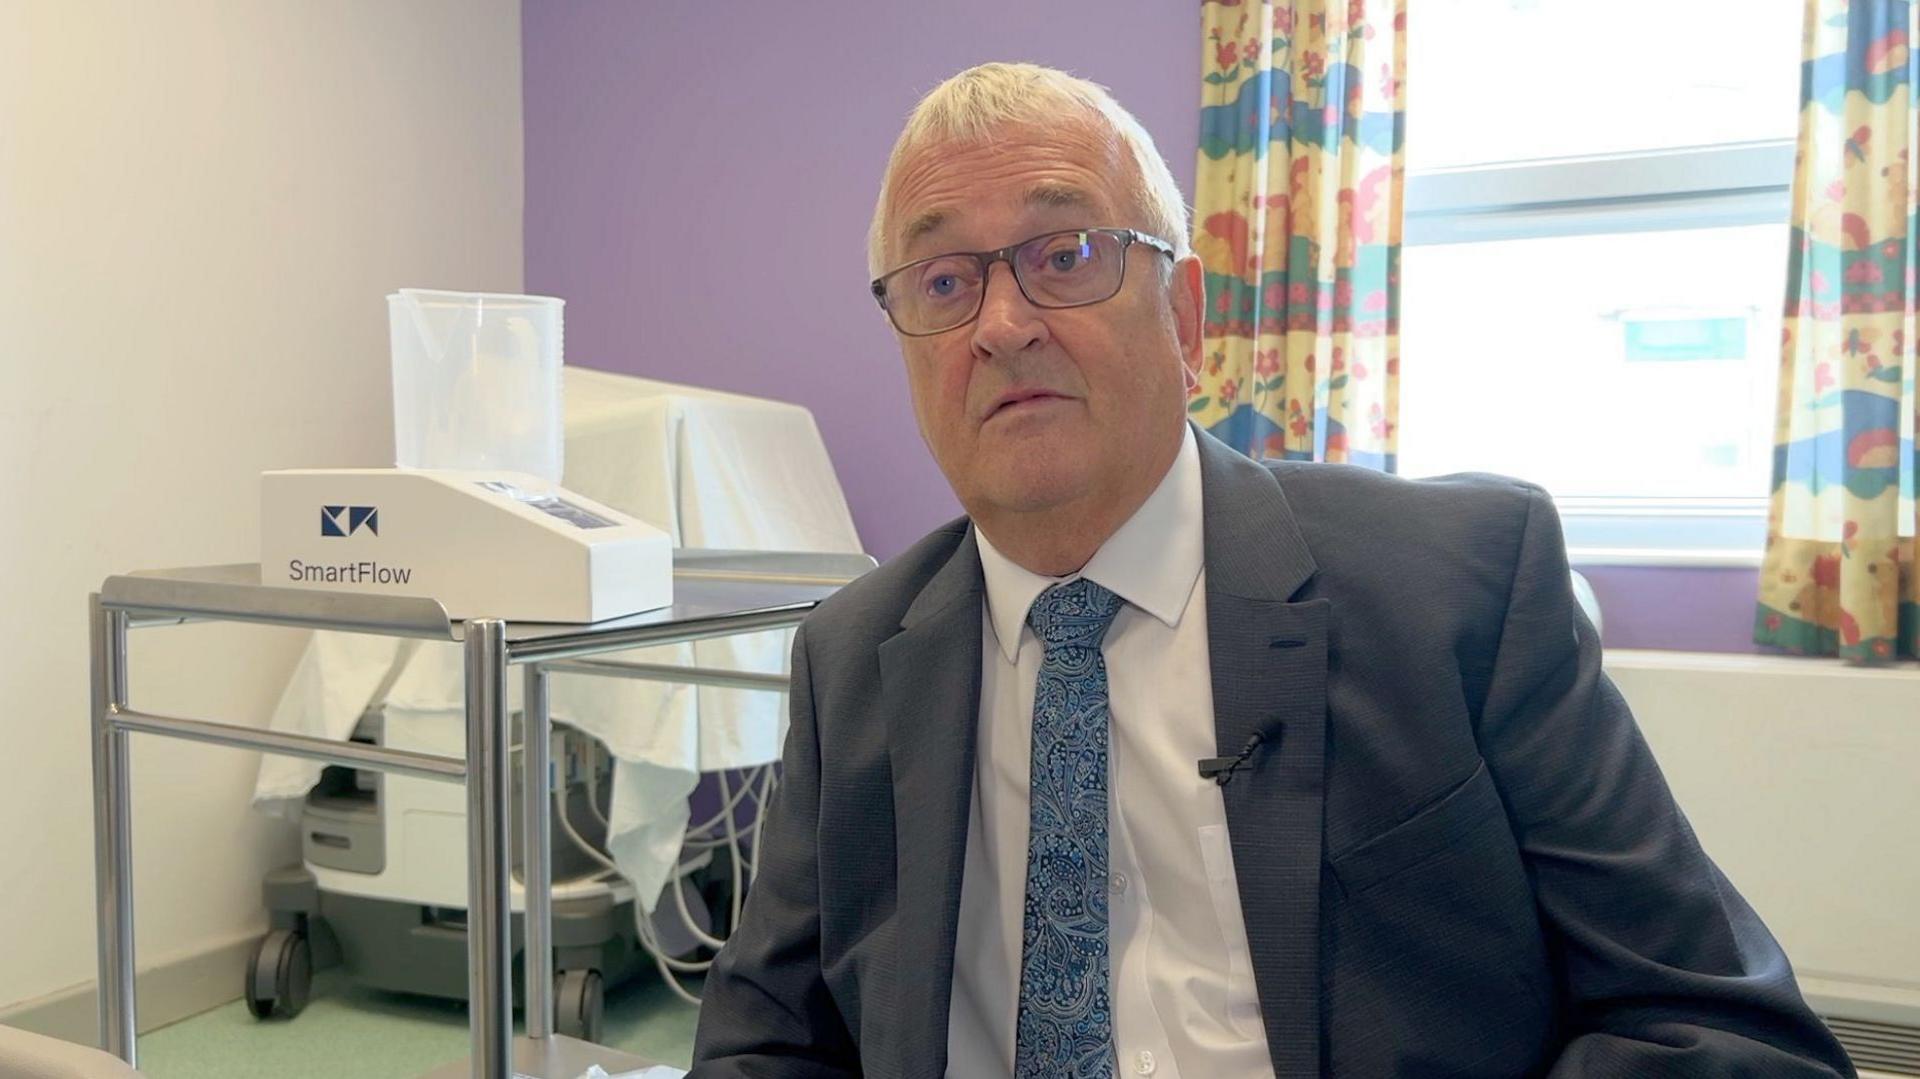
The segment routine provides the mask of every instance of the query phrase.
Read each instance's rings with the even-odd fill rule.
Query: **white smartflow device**
[[[589,623],[668,606],[672,603],[672,542],[666,532],[528,474],[490,470],[392,468],[270,471],[262,475],[262,581],[263,585],[430,598],[439,602],[453,619],[488,617],[517,621]]]

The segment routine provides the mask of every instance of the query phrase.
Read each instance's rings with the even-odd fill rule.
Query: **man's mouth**
[[[1065,395],[1042,389],[1018,389],[1002,394],[994,403],[987,416],[988,419],[1007,414],[1015,414],[1040,408],[1052,403],[1070,399]]]

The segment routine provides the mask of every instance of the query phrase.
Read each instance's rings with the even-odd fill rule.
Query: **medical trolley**
[[[518,665],[524,689],[518,769],[521,790],[549,793],[552,773],[548,680],[552,672],[779,690],[786,676],[633,663],[603,657],[609,652],[794,627],[822,600],[875,565],[864,555],[724,551],[674,550],[672,606],[590,624],[512,622],[484,617],[454,620],[432,599],[307,590],[264,585],[254,563],[151,571],[109,577],[90,599],[92,717],[101,1046],[131,1064],[136,1062],[128,734],[137,732],[294,756],[348,768],[463,784],[466,792],[467,904],[464,917],[473,1076],[510,1079],[515,1075],[572,1079],[591,1062],[613,1070],[643,1063],[555,1032],[551,796],[519,798],[519,859],[508,821],[514,786],[511,717],[507,704],[509,670]],[[460,643],[464,652],[465,757],[308,736],[140,711],[129,702],[127,659],[129,630],[192,621],[234,621]],[[516,861],[522,870],[526,1038],[513,1038],[515,944],[511,900]],[[433,1075],[457,1074],[456,1064]]]

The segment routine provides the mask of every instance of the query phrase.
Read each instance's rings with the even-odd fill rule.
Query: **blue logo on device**
[[[363,528],[374,535],[378,536],[378,507],[366,506],[322,506],[321,511],[320,533],[324,537],[342,537],[354,534]]]

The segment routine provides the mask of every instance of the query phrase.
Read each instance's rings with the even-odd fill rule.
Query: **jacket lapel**
[[[974,533],[970,526],[949,560],[930,580],[903,617],[901,631],[880,645],[881,711],[887,722],[896,830],[897,966],[892,1004],[896,1024],[891,1033],[898,1075],[938,1077],[945,1072],[952,969],[974,773],[980,678],[983,580]]]
[[[1269,1049],[1277,1078],[1320,1075],[1319,911],[1330,602],[1324,598],[1290,603],[1317,568],[1279,484],[1270,471],[1198,431],[1202,464],[1209,648],[1218,755],[1236,756],[1256,732],[1265,741],[1222,789],[1238,888]]]

